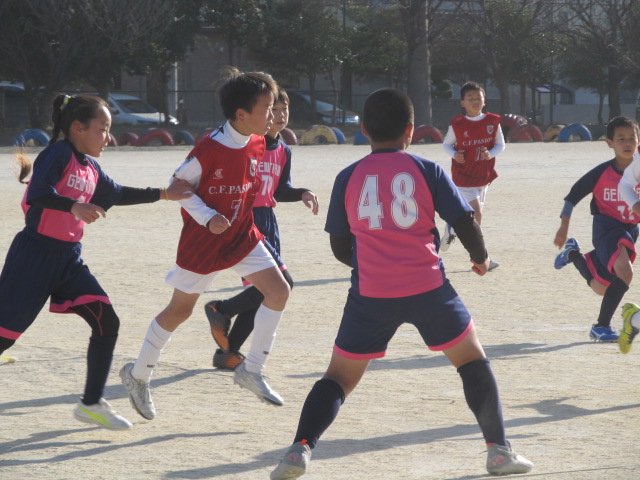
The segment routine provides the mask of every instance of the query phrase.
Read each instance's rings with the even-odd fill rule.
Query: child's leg
[[[245,362],[246,370],[253,373],[259,373],[263,370],[275,339],[275,334],[284,310],[290,291],[289,286],[277,267],[271,267],[245,276],[265,297],[255,316],[253,337],[250,349]]]
[[[487,444],[507,445],[501,404],[496,381],[491,369],[489,361],[485,356],[483,349],[477,337],[474,327],[465,338],[453,347],[444,351],[445,355],[457,369],[462,380],[466,400],[477,420]]]
[[[257,305],[248,304],[253,308],[245,308],[238,312],[238,316],[234,322],[228,336],[229,342],[229,349],[232,351],[238,351],[245,342],[253,330],[255,321],[255,316],[260,305],[264,297],[254,286],[246,290],[255,290],[260,300]],[[288,270],[284,270],[282,274],[292,290],[294,282]],[[221,307],[222,313],[227,313],[224,307],[227,301],[223,301]]]
[[[189,294],[177,289],[174,289],[173,295],[167,307],[151,321],[139,355],[134,365],[131,373],[134,378],[145,382],[149,382],[151,375],[163,349],[170,340],[172,334],[178,327],[178,326],[189,318],[198,299],[200,294]]]
[[[617,257],[614,263],[614,269],[616,276],[606,290],[603,297],[597,324],[598,327],[605,327],[610,326],[613,317],[624,296],[628,289],[633,276],[633,268],[626,247],[621,246]]]
[[[73,307],[73,311],[80,316],[88,323],[92,330],[87,353],[87,377],[82,402],[86,405],[96,405],[103,396],[103,392],[108,376],[119,331],[120,321],[112,306],[103,302],[92,302],[92,303],[80,305]]]
[[[477,197],[473,199],[468,201],[469,205],[474,209],[474,217],[476,221],[479,225],[481,225],[482,217],[482,206],[480,202],[480,198]]]
[[[320,437],[333,422],[337,416],[340,408],[346,398],[355,388],[364,374],[370,362],[369,360],[357,360],[345,358],[333,353],[328,369],[322,379],[315,383],[304,404],[301,414],[297,431],[294,439],[294,443],[304,440],[313,449]]]
[[[15,342],[15,340],[9,339],[5,337],[0,336],[0,354],[1,354],[12,346]]]

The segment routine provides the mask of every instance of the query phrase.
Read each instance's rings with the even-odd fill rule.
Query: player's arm
[[[350,267],[353,267],[352,262],[352,256],[353,250],[351,237],[347,237],[330,234],[330,243],[331,249],[336,259],[342,263]]]
[[[480,225],[475,221],[473,212],[466,212],[453,223],[452,225],[461,243],[470,255],[470,259],[476,264],[484,264],[488,259],[488,254],[486,249],[482,231]]]
[[[177,201],[199,224],[207,227],[211,230],[211,223],[217,224],[224,216],[220,214],[214,209],[208,206],[198,195],[194,193],[187,198]],[[202,169],[200,163],[196,157],[188,157],[183,164],[174,172],[174,177],[184,180],[190,184],[194,191],[197,189],[202,176]],[[217,217],[216,221],[212,222],[213,218]]]
[[[499,123],[496,130],[495,143],[493,147],[488,151],[489,159],[493,158],[504,151],[506,146],[505,144],[504,135]]]

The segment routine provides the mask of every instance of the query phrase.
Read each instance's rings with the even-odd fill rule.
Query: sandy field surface
[[[110,296],[123,323],[105,396],[135,427],[127,432],[114,432],[76,422],[71,412],[83,389],[89,328],[79,317],[44,312],[8,353],[18,362],[0,365],[0,478],[4,480],[137,479],[267,479],[293,437],[304,398],[326,369],[349,285],[349,270],[333,258],[323,226],[330,193],[336,172],[369,152],[367,145],[293,146],[293,185],[311,188],[320,198],[322,212],[316,218],[301,204],[279,204],[277,211],[283,238],[283,255],[296,282],[267,369],[271,385],[285,398],[283,408],[261,404],[252,393],[233,385],[232,374],[212,368],[213,343],[202,308],[206,301],[228,297],[242,288],[234,273],[223,272],[210,292],[201,297],[193,317],[176,331],[151,380],[158,417],[150,422],[133,412],[117,373],[122,365],[136,358],[149,322],[167,304],[172,291],[163,278],[173,263],[180,225],[178,205],[166,202],[118,208],[85,229],[84,259]],[[529,143],[510,144],[498,160],[499,177],[490,188],[482,225],[490,255],[501,267],[481,278],[471,272],[467,254],[458,243],[443,255],[448,276],[471,311],[500,388],[508,437],[516,450],[536,463],[534,471],[519,478],[566,480],[640,480],[640,344],[623,356],[615,344],[592,344],[587,332],[597,316],[600,301],[571,266],[557,272],[552,266],[557,250],[552,244],[565,194],[582,174],[613,155],[603,141],[557,144]],[[413,327],[403,326],[391,343],[386,358],[375,361],[315,450],[305,479],[314,480],[473,480],[486,478],[485,448],[478,426],[466,405],[459,376],[442,355],[428,351]],[[153,147],[142,149],[122,147],[109,149],[99,160],[107,173],[120,183],[133,186],[162,186],[186,155],[189,147]],[[0,149],[0,262],[24,220],[19,206],[24,187],[16,181],[12,149]],[[590,249],[591,219],[586,199],[575,209],[570,234]],[[439,145],[412,145],[409,151],[440,163],[449,171],[449,161]],[[637,279],[624,300],[640,301]],[[620,329],[621,319],[617,314],[612,325]]]

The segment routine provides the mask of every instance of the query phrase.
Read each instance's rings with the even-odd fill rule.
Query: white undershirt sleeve
[[[198,223],[204,226],[213,217],[219,213],[216,210],[208,207],[200,197],[194,194],[186,199],[177,201]],[[175,171],[174,176],[187,181],[196,189],[202,176],[202,169],[198,159],[194,157],[190,157]]]
[[[495,138],[495,142],[494,147],[489,150],[489,153],[492,159],[505,150],[505,142],[503,132],[500,125],[498,125]]]

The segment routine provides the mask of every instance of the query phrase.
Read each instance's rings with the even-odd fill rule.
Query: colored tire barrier
[[[540,142],[543,138],[542,133],[538,127],[532,124],[523,124],[510,131],[507,137],[507,142]]]
[[[429,143],[443,143],[443,138],[442,133],[436,128],[432,126],[426,125],[421,125],[415,129],[412,137],[411,144],[417,143],[423,139],[429,139],[432,141]]]
[[[16,136],[13,142],[13,146],[26,146],[30,142],[35,145],[43,146],[47,145],[50,139],[49,135],[45,131],[38,129],[28,129]]]
[[[184,130],[178,131],[173,134],[173,141],[174,145],[194,145],[194,139],[190,132]]]
[[[555,124],[557,125],[550,125],[545,131],[543,137],[543,141],[547,142],[556,141],[557,141],[558,136],[562,130],[565,126],[566,125],[559,125]]]
[[[335,127],[331,127],[335,134],[337,139],[338,144],[342,144],[346,143],[346,139],[344,134],[339,128]]]
[[[330,127],[323,125],[311,125],[303,134],[300,139],[299,144],[304,145],[333,144],[337,144],[338,142],[335,132]]]
[[[570,141],[573,137],[577,136],[583,141],[591,141],[592,139],[591,134],[587,128],[583,125],[579,123],[574,123],[568,125],[561,130],[558,136],[558,142],[565,142]]]
[[[593,141],[600,140],[605,140],[606,138],[607,130],[607,126],[605,125],[596,125],[589,128],[592,138]]]
[[[151,128],[142,134],[139,138],[135,146],[145,146],[155,140],[159,140],[162,145],[169,146],[173,146],[174,142],[172,137],[170,133],[166,130],[159,128]]]
[[[296,145],[298,144],[298,140],[296,135],[294,131],[288,128],[284,128],[280,133],[281,137],[285,144],[290,145]]]
[[[504,136],[506,139],[510,131],[516,128],[521,125],[528,123],[526,119],[523,116],[515,114],[506,114],[501,117],[500,122],[501,128]]]
[[[119,145],[124,146],[128,145],[132,146],[136,146],[138,141],[138,136],[136,133],[130,132],[125,132],[127,133],[122,134],[119,140]]]
[[[214,131],[214,128],[207,128],[198,133],[195,138],[194,143],[194,144],[198,144],[202,139],[210,134]]]
[[[354,137],[354,145],[367,145],[370,143],[369,140],[364,134],[360,128]]]

